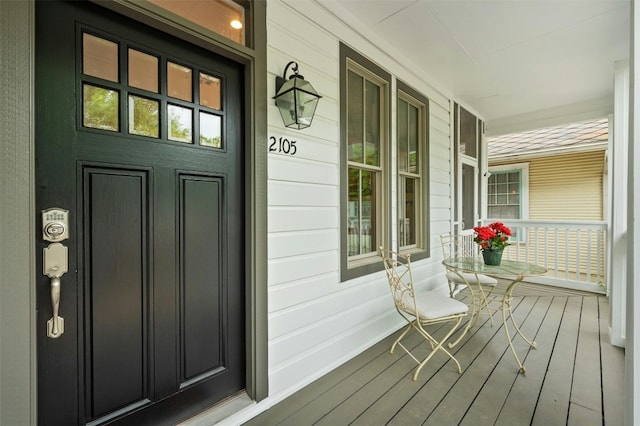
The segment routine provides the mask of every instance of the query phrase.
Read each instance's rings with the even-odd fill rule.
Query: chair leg
[[[416,382],[418,377],[421,370],[436,352],[436,351],[441,350],[452,359],[455,363],[460,374],[462,373],[461,366],[457,360],[443,345],[449,338],[457,329],[461,323],[462,317],[458,317],[455,323],[446,335],[445,337],[438,341],[423,329],[421,325],[418,325],[419,327],[418,331],[432,344],[432,350],[426,358],[420,363],[415,372],[412,379]]]
[[[391,348],[390,353],[393,353],[395,349],[395,347],[399,344],[404,350],[404,347],[400,342],[411,329],[412,328],[414,327],[413,323],[410,323],[405,330],[396,340],[393,344]]]

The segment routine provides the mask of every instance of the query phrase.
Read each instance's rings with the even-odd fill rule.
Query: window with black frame
[[[341,191],[342,195],[341,210],[341,268],[343,281],[381,269],[381,264],[377,251],[380,246],[389,242],[389,174],[388,153],[390,141],[389,99],[390,75],[377,66],[348,47],[341,44],[341,132],[342,136],[341,157]]]
[[[428,99],[402,82],[398,82],[397,105],[397,185],[398,203],[397,210],[398,242],[399,250],[404,252],[411,251],[414,258],[428,255],[429,249],[425,242],[429,241],[428,232],[429,228],[428,211],[428,145],[427,141],[428,119]]]

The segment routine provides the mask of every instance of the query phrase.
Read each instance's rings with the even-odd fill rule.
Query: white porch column
[[[625,396],[625,425],[636,425],[640,420],[640,364],[640,299],[640,225],[637,221],[640,217],[640,195],[636,194],[636,190],[640,188],[640,148],[640,102],[640,32],[635,29],[635,22],[640,22],[640,9],[632,0],[631,5],[630,100],[630,119],[628,149],[628,168],[629,172],[628,187],[628,246],[627,277],[627,322],[625,364],[626,389]]]
[[[627,214],[627,196],[629,123],[629,60],[615,62],[614,75],[614,110],[613,123],[610,122],[610,130],[608,157],[608,190],[609,198],[607,221],[609,225],[608,235],[607,286],[611,309],[609,335],[611,344],[621,347],[625,347],[626,313]]]

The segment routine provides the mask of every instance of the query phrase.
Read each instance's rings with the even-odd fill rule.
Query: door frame
[[[267,114],[264,105],[268,105],[267,90],[266,44],[266,2],[252,2],[248,35],[252,48],[237,45],[218,35],[195,31],[160,9],[148,10],[129,0],[115,0],[111,2],[96,2],[126,16],[241,63],[245,66],[245,111],[246,115],[244,133],[246,142],[245,167],[245,213],[246,305],[246,392],[252,400],[259,401],[268,396],[267,295],[267,155],[260,142],[267,140]],[[15,137],[17,153],[22,161],[15,163],[15,178],[10,181],[15,183],[19,198],[15,204],[9,205],[20,217],[12,224],[18,234],[1,243],[4,250],[13,241],[22,243],[11,248],[24,255],[12,272],[11,279],[16,282],[15,291],[10,293],[2,280],[2,297],[15,293],[16,297],[1,317],[14,319],[8,340],[22,343],[11,348],[11,352],[25,360],[21,367],[24,373],[22,382],[10,381],[17,404],[3,419],[15,419],[20,423],[37,424],[37,391],[35,303],[36,254],[35,241],[38,214],[35,210],[35,168],[33,154],[35,149],[34,118],[28,107],[35,103],[33,64],[35,60],[35,0],[2,6],[3,12],[8,8],[10,17],[15,18],[11,29],[22,47],[27,45],[28,49],[10,49],[9,53],[22,67],[15,76],[15,84],[20,86],[14,100],[25,108],[17,112],[19,128]],[[28,193],[20,194],[19,181],[29,181]],[[17,121],[2,124],[4,128]],[[28,302],[29,310],[24,312]]]

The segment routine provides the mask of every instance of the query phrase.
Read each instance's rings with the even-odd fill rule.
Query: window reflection
[[[168,107],[168,138],[175,141],[191,143],[192,141],[192,111],[191,109],[169,104]]]
[[[87,84],[83,84],[83,126],[86,127],[112,131],[119,131],[119,116],[118,112],[119,102],[119,92]]]
[[[381,117],[380,116],[380,87],[372,82],[367,81],[365,87],[365,150],[365,162],[369,165],[379,165],[380,128]]]
[[[129,133],[132,134],[157,138],[159,135],[159,105],[158,101],[130,95],[129,98]]]
[[[416,222],[418,216],[417,211],[418,206],[416,202],[416,179],[401,177],[401,186],[403,192],[401,198],[403,201],[399,223],[399,232],[400,246],[402,247],[416,244],[416,229],[418,225],[417,220]]]
[[[221,117],[212,114],[201,112],[200,115],[200,134],[199,143],[203,146],[208,146],[216,148],[222,148],[221,131]]]
[[[353,161],[363,163],[364,157],[363,147],[364,109],[363,95],[364,79],[352,71],[348,71],[348,92],[347,119],[348,161]]]
[[[368,253],[375,252],[377,240],[376,231],[376,178],[377,174],[373,172],[349,168],[348,172],[349,176],[348,228],[348,255],[351,256]]]

